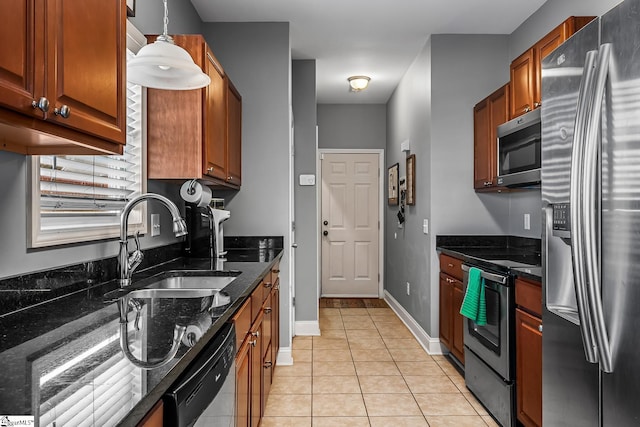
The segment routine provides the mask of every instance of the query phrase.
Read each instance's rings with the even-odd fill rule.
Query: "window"
[[[31,208],[30,247],[40,247],[110,238],[119,236],[119,214],[127,200],[146,191],[145,150],[143,132],[143,91],[140,86],[127,83],[127,137],[123,155],[31,156]],[[140,203],[129,217],[129,231],[146,233],[146,203]],[[127,50],[128,58],[135,54]]]

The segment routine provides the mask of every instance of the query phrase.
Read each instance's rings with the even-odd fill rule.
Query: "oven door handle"
[[[502,275],[491,273],[484,271],[481,270],[481,277],[482,277],[493,282],[496,282],[504,285],[508,282],[508,277]],[[470,267],[464,264],[462,264],[462,270],[468,272],[469,272]]]

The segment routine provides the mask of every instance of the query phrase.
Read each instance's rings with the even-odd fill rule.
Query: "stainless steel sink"
[[[220,290],[235,280],[235,277],[229,276],[174,276],[164,278],[144,286],[145,290],[178,290],[182,291],[191,290]]]
[[[229,297],[225,294],[221,294],[219,289],[186,289],[182,288],[172,289],[163,288],[157,289],[140,289],[132,291],[127,294],[127,297],[132,298],[197,298],[212,297],[220,299],[220,295],[225,295],[227,299]]]

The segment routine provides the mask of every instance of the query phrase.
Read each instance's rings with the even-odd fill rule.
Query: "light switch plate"
[[[160,235],[160,215],[158,214],[151,214],[151,235],[152,237]]]
[[[302,186],[311,186],[315,185],[315,175],[311,174],[303,174],[299,175],[299,185]]]
[[[428,235],[429,229],[428,219],[424,219],[423,222],[423,233]]]

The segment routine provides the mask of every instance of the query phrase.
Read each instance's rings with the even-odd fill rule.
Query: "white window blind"
[[[32,214],[31,247],[37,247],[115,237],[119,235],[119,213],[127,200],[145,191],[143,129],[143,92],[140,86],[127,83],[127,137],[123,155],[71,156],[32,156]],[[146,232],[146,210],[143,202],[129,217],[129,230]],[[127,50],[128,58],[133,56],[132,52]]]

